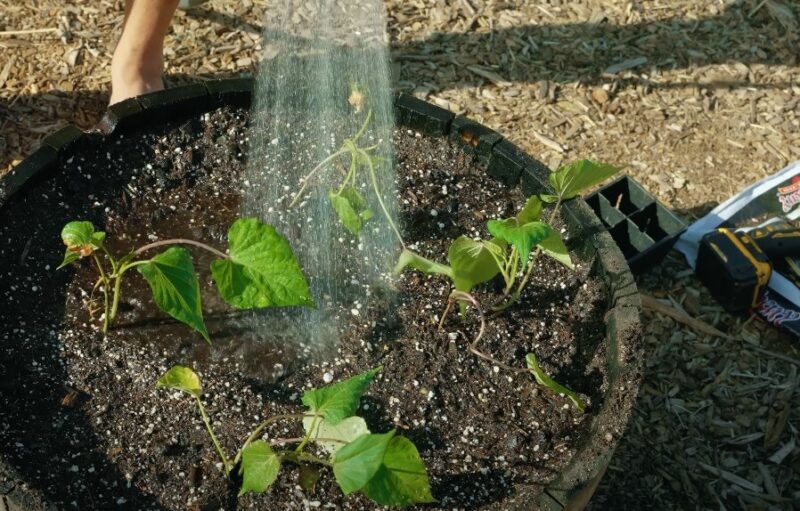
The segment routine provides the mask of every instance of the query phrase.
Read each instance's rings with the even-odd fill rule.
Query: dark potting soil
[[[223,247],[227,228],[239,214],[247,140],[247,111],[223,109],[187,122],[153,129],[141,135],[87,141],[63,164],[64,172],[9,201],[0,211],[0,290],[0,453],[7,463],[0,470],[0,495],[24,483],[64,509],[371,509],[376,506],[360,495],[343,496],[327,468],[312,490],[301,489],[299,467],[286,465],[269,493],[236,498],[236,483],[228,483],[191,398],[155,388],[156,379],[175,363],[193,365],[204,382],[204,401],[225,451],[232,455],[252,429],[269,415],[300,412],[302,391],[382,365],[384,370],[366,392],[360,412],[374,433],[396,428],[415,442],[428,469],[434,496],[442,509],[532,509],[534,499],[571,459],[606,391],[603,315],[608,306],[599,280],[589,276],[590,262],[578,261],[574,273],[549,260],[541,260],[521,304],[489,320],[480,348],[503,364],[523,368],[525,353],[536,352],[542,367],[558,381],[580,392],[590,405],[583,415],[567,399],[537,385],[529,374],[513,372],[476,357],[466,349],[480,327],[476,313],[461,321],[454,313],[437,329],[450,287],[445,279],[408,271],[398,280],[396,301],[374,300],[368,309],[343,309],[343,333],[335,356],[325,361],[307,361],[301,348],[260,341],[248,329],[247,314],[232,312],[213,291],[206,255],[193,250],[195,267],[200,270],[206,321],[215,344],[209,347],[200,336],[153,310],[146,283],[133,271],[126,281],[118,324],[103,337],[92,289],[96,274],[86,260],[76,268],[57,271],[63,251],[58,232],[67,221],[85,218],[107,232],[111,250],[122,252],[156,239],[187,237]],[[444,262],[449,241],[462,234],[486,237],[485,220],[515,214],[525,197],[491,180],[475,160],[447,141],[399,129],[395,137],[402,223],[407,244],[424,255]],[[264,431],[269,440],[302,436],[302,425],[283,421]],[[482,304],[497,302],[502,287],[493,282],[476,290]],[[42,502],[31,501],[30,509],[44,508]]]

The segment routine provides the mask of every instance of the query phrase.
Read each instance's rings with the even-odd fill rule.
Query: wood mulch
[[[397,87],[491,126],[553,167],[584,156],[628,165],[626,171],[690,222],[743,187],[800,158],[800,7],[790,0],[539,0],[386,0]],[[668,509],[790,509],[800,501],[800,375],[800,343],[750,319],[730,316],[719,308],[680,258],[676,256],[638,280],[643,292],[661,301],[657,311],[646,310],[647,374],[632,423],[594,500],[593,509]],[[122,1],[0,0],[0,173],[28,155],[46,135],[69,122],[87,128],[95,124],[108,98],[110,58],[122,19]],[[213,0],[196,10],[178,13],[167,43],[168,75],[177,82],[251,73],[261,51],[260,29],[264,2]],[[727,335],[710,335],[665,315],[665,306],[680,310]]]

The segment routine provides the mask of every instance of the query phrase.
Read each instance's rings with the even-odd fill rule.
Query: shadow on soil
[[[648,89],[696,87],[710,89],[738,88],[781,89],[791,86],[790,82],[752,83],[750,71],[739,66],[731,70],[730,77],[709,76],[707,80],[663,83],[643,77],[621,79],[613,75],[603,75],[609,67],[631,59],[647,59],[635,69],[646,72],[651,68],[674,69],[717,64],[733,64],[779,66],[797,65],[800,48],[800,34],[786,30],[762,8],[751,18],[752,5],[737,2],[718,15],[695,20],[676,18],[661,21],[617,25],[605,22],[523,26],[478,33],[435,33],[423,40],[392,44],[392,58],[399,62],[417,62],[433,67],[429,70],[403,66],[397,86],[406,90],[421,82],[436,90],[484,85],[487,80],[467,69],[476,62],[472,54],[479,52],[487,58],[480,65],[491,66],[502,79],[514,82],[597,83],[617,80],[618,87],[642,86]],[[12,161],[23,159],[32,148],[18,143],[22,133],[29,137],[32,132],[44,136],[69,123],[89,129],[103,112],[108,96],[107,91],[76,91],[68,94],[56,91],[16,97],[12,103],[0,98],[0,171]],[[204,7],[187,11],[186,16],[253,33],[260,33],[261,27],[236,16]],[[179,85],[202,77],[168,77],[169,82]],[[33,115],[40,120],[40,125],[29,127],[26,121]],[[233,77],[233,74],[221,74],[213,78]],[[390,22],[390,32],[397,26]],[[520,41],[529,48],[523,51]]]
[[[473,53],[490,54],[488,65],[497,66],[497,74],[509,81],[530,82],[544,80],[563,83],[580,80],[585,83],[596,83],[610,80],[603,74],[613,66],[631,59],[641,59],[637,70],[646,71],[654,66],[663,69],[675,69],[716,64],[775,65],[796,65],[800,51],[800,37],[795,33],[788,33],[762,9],[753,19],[748,16],[751,9],[742,3],[728,7],[721,15],[695,20],[675,18],[654,23],[647,22],[618,25],[603,22],[527,26],[501,29],[485,33],[435,34],[424,40],[394,45],[394,59],[401,61],[418,61],[437,64],[435,85],[440,88],[476,86],[486,81],[465,68],[474,61]],[[739,77],[705,82],[647,83],[653,88],[699,87],[721,88],[742,86],[772,88],[786,87],[789,82],[758,85],[751,84],[746,71]],[[521,42],[531,48],[530,53],[515,52],[513,61],[509,62],[510,48],[519,48]]]
[[[109,92],[96,90],[78,90],[71,92],[54,90],[33,94],[23,94],[10,98],[0,98],[0,176],[12,162],[22,160],[38,147],[41,140],[66,125],[73,124],[84,130],[92,129],[101,118],[106,109],[109,98]],[[211,79],[241,78],[242,73],[222,73],[212,76],[168,75],[165,80],[168,87],[188,84]]]
[[[577,81],[592,83],[608,81],[603,75],[610,67],[630,59],[646,59],[636,67],[647,71],[653,66],[663,69],[676,69],[717,64],[774,65],[796,66],[800,52],[800,35],[782,27],[779,21],[771,17],[764,5],[753,14],[757,2],[738,2],[727,7],[718,15],[695,19],[676,17],[655,22],[643,22],[620,25],[609,23],[604,18],[596,22],[566,23],[547,25],[528,25],[482,32],[452,33],[435,33],[422,40],[392,43],[392,56],[395,61],[418,62],[436,67],[430,81],[439,89],[470,87],[484,84],[486,80],[468,70],[467,65],[476,64],[474,54],[479,53],[489,59],[480,64],[496,67],[496,73],[507,81],[532,82],[544,80],[561,83]],[[702,82],[646,83],[653,88],[679,88],[696,86],[707,88],[749,87],[760,88],[785,88],[789,83],[752,84],[746,71],[727,79],[711,79]],[[215,22],[252,33],[260,33],[260,27],[233,15],[214,11],[211,7],[187,11],[187,16]],[[389,12],[389,32],[396,39],[398,23]],[[402,76],[415,83],[415,76]]]
[[[52,179],[32,184],[28,192],[11,197],[0,209],[0,235],[4,241],[0,253],[3,271],[0,275],[0,287],[3,291],[3,305],[0,309],[0,478],[0,493],[25,510],[54,509],[161,509],[158,503],[144,491],[126,482],[125,476],[98,447],[102,444],[92,423],[101,420],[103,412],[95,409],[87,398],[69,387],[70,376],[65,371],[65,357],[95,357],[97,348],[89,345],[80,354],[64,352],[56,333],[64,329],[64,308],[70,272],[55,272],[64,248],[60,241],[60,229],[79,212],[100,227],[104,225],[102,212],[92,207],[93,195],[73,192],[68,185],[73,176],[60,173]],[[123,182],[114,183],[116,172],[97,177],[98,189],[117,189]],[[60,487],[55,488],[46,483],[56,473]],[[45,500],[27,494],[30,488],[37,490]],[[62,191],[58,197],[52,196],[53,186]],[[64,487],[73,488],[65,502]]]

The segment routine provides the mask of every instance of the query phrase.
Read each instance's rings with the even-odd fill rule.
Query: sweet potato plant
[[[237,467],[242,479],[239,496],[249,492],[262,493],[271,488],[284,465],[291,464],[301,467],[301,484],[312,486],[320,476],[318,467],[325,467],[331,470],[344,495],[360,492],[376,503],[387,506],[407,506],[413,504],[436,502],[431,493],[426,469],[414,444],[405,437],[397,435],[395,429],[384,433],[372,433],[363,418],[356,415],[362,394],[380,371],[380,367],[328,386],[304,391],[301,402],[308,408],[301,413],[276,415],[266,419],[253,430],[232,459],[225,453],[214,431],[203,404],[200,378],[191,368],[175,365],[158,380],[157,387],[182,391],[194,398],[203,422],[219,456],[225,473],[228,478]],[[264,438],[264,431],[268,426],[277,422],[302,423],[304,435],[296,438]],[[316,446],[315,453],[308,452],[309,443]]]
[[[288,242],[276,229],[253,218],[244,218],[236,221],[228,231],[228,252],[223,252],[202,242],[186,239],[169,239],[147,244],[123,255],[114,255],[105,247],[106,233],[95,229],[92,223],[87,221],[72,221],[62,229],[61,238],[67,249],[59,269],[85,258],[90,258],[97,268],[98,276],[93,292],[99,288],[103,294],[103,332],[107,331],[116,318],[122,291],[122,281],[128,271],[135,268],[149,285],[155,302],[159,309],[198,332],[210,343],[210,338],[203,319],[199,281],[193,265],[191,253],[182,244],[211,252],[216,258],[211,264],[211,273],[219,293],[227,303],[238,309],[248,309],[278,306],[314,306],[307,281]],[[150,258],[143,257],[145,253],[160,247],[170,247]]]
[[[451,304],[458,302],[463,316],[468,305],[474,307],[480,316],[481,328],[469,348],[474,354],[495,364],[516,371],[479,350],[478,346],[485,328],[483,308],[471,293],[475,286],[492,280],[500,275],[504,281],[503,299],[491,307],[495,313],[499,313],[518,302],[536,268],[536,262],[542,254],[552,258],[570,269],[574,266],[562,237],[551,226],[563,202],[598,184],[618,172],[617,167],[588,160],[582,160],[560,168],[548,176],[555,194],[534,195],[528,198],[524,206],[516,216],[504,219],[492,219],[487,222],[487,231],[493,236],[488,239],[473,239],[463,235],[452,242],[447,253],[448,264],[436,262],[408,249],[403,250],[394,270],[395,276],[410,268],[429,274],[443,275],[451,279],[453,290],[442,318],[443,323]],[[577,394],[556,382],[542,371],[533,353],[526,356],[527,365],[538,383],[558,393],[567,395],[582,412],[585,407]],[[553,204],[546,222],[542,220],[544,204]]]

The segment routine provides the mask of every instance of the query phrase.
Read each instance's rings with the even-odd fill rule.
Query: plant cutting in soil
[[[483,359],[509,371],[520,373],[526,370],[512,367],[501,362],[488,355],[479,349],[479,344],[486,330],[486,320],[481,305],[473,295],[456,289],[451,292],[445,309],[439,324],[439,329],[441,330],[453,303],[457,302],[463,305],[471,305],[476,309],[480,319],[480,325],[478,333],[468,347],[470,352]],[[539,366],[535,354],[530,353],[526,355],[527,368],[533,375],[537,383],[549,389],[559,395],[567,396],[581,413],[585,411],[586,405],[577,393],[558,383],[548,375]]]
[[[187,239],[168,239],[147,244],[122,257],[114,257],[105,246],[106,232],[97,231],[89,221],[71,221],[62,229],[61,238],[66,247],[65,255],[59,269],[86,257],[91,257],[99,274],[92,293],[99,287],[103,294],[103,333],[107,332],[117,315],[121,294],[123,275],[134,267],[147,280],[156,304],[161,310],[200,333],[207,342],[211,342],[203,317],[199,283],[190,252],[183,247],[173,246],[149,259],[140,259],[141,255],[155,248],[173,245],[188,245],[200,248],[217,257],[211,264],[211,272],[218,291],[227,303],[238,309],[249,309],[276,306],[314,306],[307,282],[288,242],[271,226],[251,218],[237,220],[228,231],[229,253],[224,253],[204,243]]]
[[[221,447],[202,402],[202,387],[198,375],[188,367],[174,366],[158,380],[158,387],[182,391],[194,397],[203,421],[222,463],[226,475],[230,477],[232,469],[238,465],[242,481],[239,497],[249,492],[265,493],[276,480],[283,463],[292,463],[305,469],[301,482],[304,488],[311,489],[319,478],[317,464],[332,469],[339,487],[345,495],[359,491],[376,503],[388,506],[406,506],[411,504],[434,502],[429,485],[426,469],[413,442],[397,434],[395,429],[383,434],[371,433],[364,419],[355,415],[363,392],[381,368],[375,369],[323,388],[306,390],[301,401],[309,408],[306,413],[276,415],[266,419],[252,431],[233,459],[229,459]],[[306,435],[297,438],[264,440],[260,438],[265,428],[274,422],[301,421]],[[325,458],[306,452],[309,442],[317,443],[330,457]],[[297,444],[294,449],[273,450],[272,446],[284,446]]]
[[[529,197],[521,211],[514,217],[501,220],[488,220],[487,229],[495,237],[490,240],[477,240],[464,236],[457,238],[450,246],[448,253],[449,266],[432,261],[405,248],[394,270],[396,276],[408,267],[430,274],[441,274],[450,278],[455,290],[469,293],[475,285],[490,281],[500,273],[505,283],[503,294],[509,298],[494,309],[502,310],[512,305],[519,299],[533,272],[538,257],[542,252],[571,269],[573,265],[561,235],[550,227],[563,201],[574,198],[581,192],[603,181],[619,171],[616,167],[587,160],[582,160],[553,172],[548,178],[557,194],[553,195],[546,194]],[[541,222],[542,202],[555,203],[547,222]],[[515,289],[513,289],[521,270],[522,278]]]
[[[366,200],[359,190],[361,172],[366,172],[370,185],[384,216],[401,244],[405,246],[398,226],[387,208],[377,179],[376,167],[390,163],[373,153],[380,147],[380,143],[369,146],[360,146],[359,142],[367,131],[373,118],[373,107],[367,107],[361,127],[354,136],[345,139],[341,147],[319,163],[302,180],[302,185],[289,205],[289,209],[299,204],[307,188],[317,173],[344,160],[343,167],[347,169],[340,184],[327,192],[333,209],[343,226],[356,237],[360,236],[364,224],[374,217],[374,212],[369,208]],[[364,109],[369,100],[358,84],[354,83],[351,87],[351,94],[348,100],[357,115]],[[349,157],[349,164],[345,163]]]
[[[483,359],[510,370],[514,370],[479,350],[478,345],[485,330],[485,318],[481,304],[469,293],[476,285],[490,281],[500,273],[504,282],[503,301],[492,308],[498,314],[518,301],[533,273],[539,255],[543,253],[570,269],[575,269],[562,237],[551,226],[563,202],[596,185],[618,172],[616,167],[587,160],[582,160],[561,168],[549,175],[549,180],[556,194],[531,195],[517,216],[500,220],[492,219],[487,222],[487,229],[494,237],[490,240],[477,240],[461,235],[448,248],[448,265],[437,263],[408,249],[404,249],[394,270],[396,276],[408,267],[430,274],[440,274],[451,278],[453,289],[439,325],[441,329],[452,303],[459,302],[463,316],[469,304],[479,312],[481,325],[479,332],[469,347],[471,352]],[[538,383],[557,393],[568,396],[580,410],[584,412],[585,406],[576,393],[557,383],[540,368],[533,353],[526,355],[527,366]],[[543,203],[555,203],[546,223],[541,221]]]

